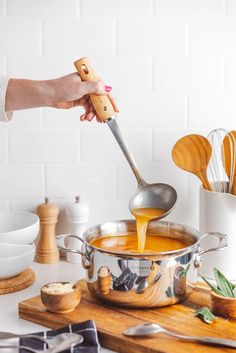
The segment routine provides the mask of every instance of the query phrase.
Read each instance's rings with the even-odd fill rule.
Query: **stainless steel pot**
[[[133,220],[125,220],[111,222],[88,228],[83,235],[84,239],[77,236],[83,242],[82,250],[67,249],[67,244],[69,237],[76,237],[73,235],[61,235],[57,237],[60,250],[81,254],[83,266],[86,270],[87,274],[87,283],[89,291],[95,296],[102,300],[116,305],[145,308],[146,307],[159,307],[173,304],[184,300],[193,287],[197,277],[197,270],[201,265],[203,254],[213,251],[219,251],[227,246],[227,236],[220,233],[209,233],[202,235],[194,229],[180,224],[162,221],[149,222],[148,233],[151,235],[157,235],[166,236],[182,240],[191,245],[187,247],[176,251],[162,252],[154,254],[137,254],[107,251],[93,246],[89,243],[93,240],[107,235],[112,236],[131,234],[136,234],[136,222]],[[211,236],[213,244],[217,241],[216,245],[209,249],[202,249],[201,242],[204,238]]]

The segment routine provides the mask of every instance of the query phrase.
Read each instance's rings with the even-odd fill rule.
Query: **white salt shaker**
[[[82,237],[83,233],[85,230],[87,226],[89,214],[89,207],[86,203],[80,202],[80,197],[76,195],[75,202],[69,204],[66,208],[67,219],[68,221],[70,234],[76,235]],[[82,245],[80,241],[78,239],[74,238],[69,238],[68,240],[67,247],[70,248],[80,250]],[[71,263],[81,263],[81,256],[78,254],[71,253],[67,253],[66,256],[67,261]]]

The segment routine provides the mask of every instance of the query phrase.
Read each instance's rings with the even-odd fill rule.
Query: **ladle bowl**
[[[143,208],[151,208],[160,209],[166,212],[165,213],[155,218],[155,220],[160,219],[168,215],[172,210],[175,205],[177,198],[177,193],[175,189],[170,185],[162,183],[149,184],[145,182],[142,182],[137,191],[135,195],[130,199],[129,204],[129,208],[132,213],[132,209]]]

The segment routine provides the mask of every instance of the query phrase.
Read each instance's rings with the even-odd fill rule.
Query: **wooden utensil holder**
[[[36,261],[40,263],[49,264],[57,263],[59,260],[59,251],[56,244],[55,233],[55,228],[59,211],[58,207],[56,205],[47,203],[49,202],[48,198],[45,198],[45,203],[38,206],[36,212],[40,219],[40,231],[39,238],[36,249]]]

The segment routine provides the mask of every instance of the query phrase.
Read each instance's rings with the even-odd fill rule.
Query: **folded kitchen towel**
[[[83,322],[74,324],[66,326],[57,330],[47,330],[35,334],[45,338],[53,337],[61,333],[66,332],[73,332],[82,335],[84,339],[82,343],[78,345],[73,347],[69,350],[64,351],[64,353],[77,353],[81,352],[88,353],[98,353],[100,350],[100,345],[98,339],[97,330],[94,321],[90,320]],[[28,347],[42,351],[46,349],[46,344],[43,343],[34,339],[27,338],[22,337],[20,340],[20,344]],[[21,349],[19,353],[28,353],[28,351]]]

